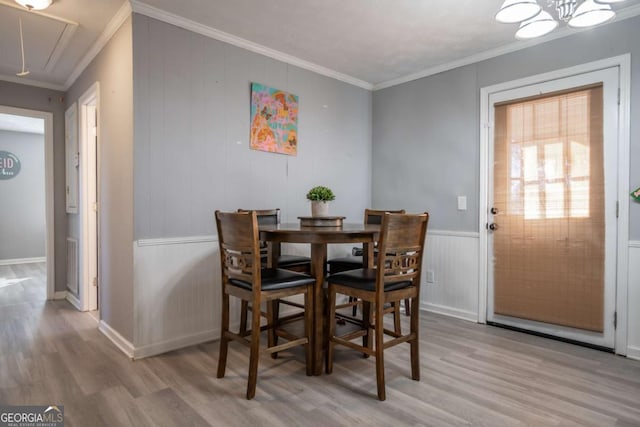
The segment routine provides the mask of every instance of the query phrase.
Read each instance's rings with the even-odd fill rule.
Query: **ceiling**
[[[125,0],[55,0],[49,8],[42,12],[30,12],[19,6],[12,0],[0,0],[0,78],[31,84],[37,82],[44,83],[54,88],[62,89],[75,68],[91,48]],[[20,79],[15,74],[22,69],[18,18],[22,18],[25,55],[25,68],[30,71],[29,75]]]
[[[315,2],[295,0],[272,0],[265,2],[254,0],[132,0],[133,10],[190,28],[205,28],[205,33],[295,64],[346,80],[364,87],[377,88],[431,70],[436,70],[496,52],[515,50],[533,43],[515,41],[514,36],[517,25],[498,24],[493,17],[504,0],[324,0]],[[10,0],[0,0],[0,75],[14,76],[21,68],[17,16],[23,16],[27,67],[31,72],[27,79],[64,87],[70,84],[69,79],[105,29],[124,4],[124,0],[56,0],[46,12],[61,19],[57,20],[5,6],[14,2]],[[627,0],[613,7],[619,12],[619,18],[640,14],[640,0]],[[548,38],[573,32],[563,26]]]
[[[40,118],[37,118],[22,116],[0,113],[0,130],[31,133],[44,134],[44,120]]]

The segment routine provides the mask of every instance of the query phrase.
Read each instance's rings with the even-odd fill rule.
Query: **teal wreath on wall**
[[[0,180],[7,180],[11,179],[15,177],[19,174],[21,167],[20,161],[16,155],[12,153],[5,151],[0,151]]]

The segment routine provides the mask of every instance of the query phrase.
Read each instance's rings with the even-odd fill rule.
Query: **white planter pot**
[[[311,204],[311,209],[312,213],[311,213],[313,217],[318,217],[329,216],[329,202],[323,201],[312,201]]]

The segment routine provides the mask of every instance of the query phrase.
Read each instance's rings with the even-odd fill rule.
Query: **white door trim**
[[[82,311],[97,310],[97,289],[93,282],[93,278],[99,278],[98,267],[98,213],[94,211],[93,204],[98,202],[97,144],[93,141],[94,131],[90,125],[94,122],[93,118],[88,116],[89,107],[94,107],[99,115],[99,82],[95,82],[78,100],[79,120],[80,184],[80,198],[79,202],[80,212],[80,299]],[[95,119],[95,124],[99,124],[99,119]]]
[[[564,69],[481,88],[480,123],[480,184],[479,229],[480,233],[479,268],[479,291],[478,322],[487,323],[488,273],[488,233],[486,227],[488,216],[489,175],[491,171],[489,160],[490,128],[494,125],[489,122],[491,105],[489,99],[491,94],[520,87],[568,77],[613,67],[619,67],[620,102],[618,116],[618,170],[617,197],[619,204],[619,213],[617,235],[616,297],[617,327],[615,334],[615,350],[617,354],[625,355],[627,351],[628,309],[627,305],[628,283],[629,202],[630,134],[630,59],[630,53]]]
[[[55,250],[54,195],[54,178],[53,119],[53,113],[27,109],[18,108],[0,105],[0,113],[24,116],[44,119],[45,159],[45,224],[46,222],[45,250],[47,277],[47,299],[52,300],[55,296]]]

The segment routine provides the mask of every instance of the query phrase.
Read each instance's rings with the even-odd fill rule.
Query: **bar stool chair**
[[[377,267],[373,269],[358,269],[335,274],[328,277],[329,306],[329,332],[326,371],[329,375],[332,371],[335,345],[342,345],[356,350],[376,358],[377,393],[379,400],[386,400],[384,362],[384,350],[399,344],[410,343],[411,367],[411,377],[415,380],[420,380],[419,357],[419,315],[418,304],[420,293],[420,278],[426,231],[429,217],[428,213],[417,215],[385,213],[382,221]],[[370,322],[370,316],[364,315],[360,324],[360,329],[341,336],[336,336],[336,297],[338,293],[363,300],[365,314],[372,308],[375,314],[373,326]],[[414,308],[411,312],[409,334],[402,335],[383,327],[383,309],[385,303],[398,302],[409,297]],[[363,336],[363,345],[359,345],[351,341]],[[391,336],[391,340],[384,341],[384,335]]]
[[[327,261],[329,275],[351,270],[360,269],[364,267],[363,258],[363,253],[362,248],[353,247],[354,254],[350,256],[334,258]],[[364,224],[381,224],[383,216],[386,212],[391,213],[397,213],[404,214],[406,210],[383,210],[365,209],[364,220]],[[401,323],[400,318],[399,303],[394,303],[389,310],[385,310],[385,314],[392,312],[394,315],[394,328],[396,333],[400,333]],[[358,300],[349,296],[349,303],[342,306],[343,307],[353,305],[352,314],[355,317],[357,313]],[[405,306],[405,315],[410,316],[410,302],[407,298],[404,302]]]
[[[264,352],[273,354],[300,345],[305,346],[306,374],[312,375],[310,340],[312,335],[313,287],[316,279],[304,274],[277,268],[263,268],[260,257],[260,248],[257,216],[255,212],[227,213],[216,211],[215,215],[218,233],[222,276],[222,313],[220,347],[217,377],[222,378],[225,374],[229,341],[236,340],[250,347],[250,358],[246,398],[251,399],[255,396],[260,345],[260,330],[269,330],[269,344]],[[230,316],[229,310],[230,296],[238,297],[244,302],[249,302],[258,309],[263,301],[268,305],[277,300],[295,295],[304,295],[304,336],[296,336],[281,329],[278,317],[273,314],[273,310],[268,311],[267,326],[261,327],[261,313],[259,309],[252,311],[251,330],[244,333],[234,333],[229,330]],[[280,345],[272,345],[276,336],[289,341]],[[245,339],[248,334],[251,339]]]
[[[277,243],[277,249],[279,255],[277,261],[277,268],[300,272],[307,274],[311,274],[311,261],[309,257],[297,255],[280,254],[280,245]],[[279,208],[274,209],[255,210],[259,226],[272,225],[278,225],[281,221],[281,212]],[[240,333],[246,333],[247,329],[247,325],[248,311],[253,310],[247,301],[242,301],[241,306],[241,314]],[[266,242],[260,241],[261,264],[266,267],[268,256],[268,247]],[[274,315],[278,317],[279,309],[279,304],[283,304],[303,308],[300,304],[290,301],[282,300],[273,305],[269,308],[274,310]],[[238,209],[238,212],[250,212],[250,210],[242,209]],[[290,317],[295,318],[299,318],[301,313]],[[276,352],[271,357],[277,357]],[[265,317],[267,313],[262,313]]]

